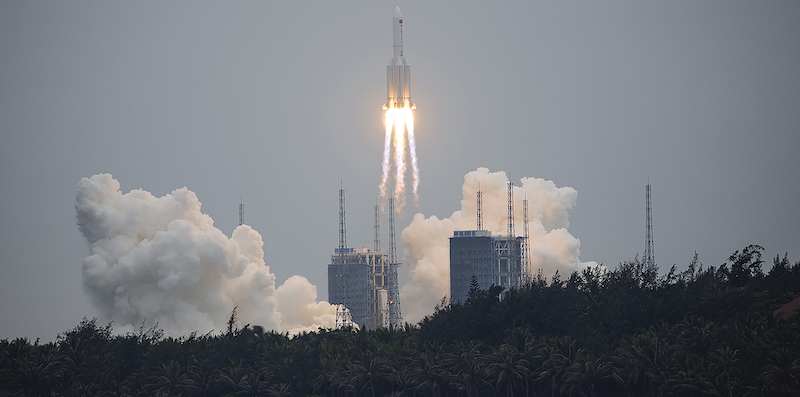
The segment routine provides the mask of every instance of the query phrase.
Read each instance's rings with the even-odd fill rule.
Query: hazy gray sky
[[[229,235],[238,223],[238,203],[243,196],[246,220],[264,239],[265,261],[281,282],[295,273],[307,277],[326,300],[326,265],[338,239],[338,191],[341,180],[347,192],[348,245],[372,247],[372,209],[378,190],[383,140],[382,105],[385,101],[385,69],[392,52],[391,16],[396,4],[403,10],[405,54],[412,67],[417,147],[421,176],[419,209],[411,206],[397,227],[405,227],[416,212],[445,218],[460,207],[463,175],[480,167],[510,173],[514,180],[537,176],[578,190],[577,207],[570,211],[570,233],[582,241],[580,259],[613,266],[644,251],[644,186],[649,176],[652,185],[656,260],[663,270],[674,264],[684,269],[696,250],[705,265],[719,265],[734,251],[751,244],[764,245],[768,259],[788,251],[790,260],[800,260],[800,212],[796,207],[800,191],[800,5],[797,1],[535,2],[498,4],[411,1],[315,2],[0,2],[0,269],[0,338],[24,336],[48,340],[97,313],[83,293],[81,263],[89,248],[76,226],[75,195],[79,179],[107,171],[121,183],[123,192],[141,188],[159,196],[185,186],[194,191],[217,227]]]

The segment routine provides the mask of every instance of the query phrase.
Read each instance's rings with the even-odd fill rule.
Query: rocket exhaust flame
[[[390,107],[386,111],[385,118],[386,128],[385,143],[382,168],[382,178],[380,186],[380,193],[382,198],[387,198],[387,186],[389,181],[392,153],[394,157],[395,170],[394,179],[394,196],[396,200],[396,207],[398,212],[402,212],[405,205],[405,197],[406,185],[405,181],[407,167],[406,156],[410,157],[412,172],[412,189],[415,204],[418,200],[419,172],[414,134],[413,112],[407,103],[403,108]],[[406,154],[406,146],[408,146],[408,154]]]
[[[380,188],[380,194],[384,199],[386,196],[386,186],[390,169],[390,157],[392,142],[393,112],[387,108],[385,115],[385,141],[382,166],[382,176]]]
[[[404,122],[403,113],[396,110],[394,112],[394,131],[395,165],[396,169],[395,182],[395,192],[398,211],[402,211],[405,204],[405,199],[404,195],[405,187],[405,173],[406,169],[405,160],[405,147]]]
[[[396,207],[398,212],[402,212],[405,204],[405,176],[407,168],[406,159],[406,146],[410,147],[408,157],[410,158],[412,171],[412,189],[415,203],[418,203],[419,170],[416,154],[416,145],[414,133],[413,110],[417,107],[411,102],[410,93],[410,67],[403,55],[403,18],[399,8],[395,8],[393,19],[393,48],[394,52],[387,69],[387,103],[382,107],[386,110],[385,117],[385,141],[382,168],[382,177],[380,187],[381,198],[387,198],[387,186],[390,174],[392,147],[394,148],[395,178],[394,196],[396,200]]]

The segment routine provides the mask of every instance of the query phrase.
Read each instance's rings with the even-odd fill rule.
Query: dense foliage
[[[488,396],[492,395],[565,396],[800,396],[800,322],[797,317],[773,320],[772,311],[800,295],[800,261],[792,265],[785,257],[776,257],[768,273],[763,273],[762,247],[753,245],[733,254],[722,266],[705,268],[695,259],[683,273],[672,269],[664,275],[636,260],[622,264],[614,270],[588,269],[563,280],[557,275],[548,282],[540,277],[519,290],[504,291],[472,289],[466,302],[443,303],[417,326],[369,331],[325,330],[290,337],[247,325],[237,328],[233,312],[227,332],[166,339],[158,328],[146,328],[124,335],[113,335],[111,325],[100,326],[96,320],[85,320],[52,343],[41,344],[22,338],[0,341],[0,395],[217,396],[304,396],[309,395],[344,396]]]

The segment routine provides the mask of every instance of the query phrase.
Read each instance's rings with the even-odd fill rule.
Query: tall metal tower
[[[514,222],[514,214],[513,191],[513,183],[509,181],[508,186],[508,218],[507,233],[509,238],[514,238],[515,233]]]
[[[517,254],[515,240],[516,240],[514,224],[514,217],[513,184],[510,180],[508,186],[508,223],[507,228],[508,250],[507,269],[510,283],[513,284],[519,285],[519,282],[521,274],[516,274],[515,267],[516,266],[512,265]]]
[[[523,246],[522,250],[523,282],[527,284],[532,281],[532,273],[530,263],[529,229],[528,222],[529,224],[528,215],[528,204],[527,193],[526,197],[523,201],[523,240],[522,242]]]
[[[340,258],[344,253],[344,249],[347,246],[346,241],[345,211],[345,193],[344,189],[340,186],[339,195],[339,238]]]
[[[347,258],[345,252],[347,247],[346,238],[345,215],[345,192],[342,186],[340,184],[339,197],[339,245],[338,254],[339,264],[336,275],[337,283],[337,291],[339,299],[346,304],[350,304],[351,298],[350,300],[351,292],[348,284],[348,279],[350,275],[350,271]],[[340,315],[337,311],[337,317]]]
[[[395,229],[394,192],[388,197],[389,213],[389,263],[392,264],[396,263],[396,250]]]
[[[651,186],[649,183],[649,175],[648,178],[648,182],[646,186],[646,224],[645,247],[643,259],[644,264],[649,267],[653,267],[655,264],[654,258],[653,235],[652,209],[651,204]]]
[[[482,192],[480,189],[480,183],[479,186],[477,193],[477,230],[483,230],[482,213]]]
[[[389,319],[390,326],[399,327],[402,323],[402,317],[399,298],[399,284],[398,280],[397,269],[400,265],[397,261],[396,252],[395,223],[394,192],[389,196],[389,281],[388,291],[389,305]]]
[[[243,199],[240,195],[239,215],[239,226],[243,225],[244,223],[244,210]]]
[[[376,198],[376,204],[374,207],[374,252],[380,252],[380,234],[379,211],[379,206]]]

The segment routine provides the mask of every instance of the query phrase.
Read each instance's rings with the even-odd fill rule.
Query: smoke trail
[[[395,165],[396,169],[395,184],[395,204],[398,212],[402,212],[405,204],[405,173],[406,169],[405,160],[405,130],[404,126],[405,122],[403,113],[399,110],[395,112],[394,138],[395,136]]]
[[[394,113],[392,108],[386,110],[385,117],[385,141],[382,166],[382,175],[380,187],[380,194],[382,198],[386,198],[386,187],[389,175],[390,165],[390,159],[392,140],[392,135],[394,120]]]
[[[419,172],[416,154],[416,146],[414,132],[414,126],[413,113],[408,105],[404,109],[404,117],[408,136],[413,177],[413,182],[412,186],[415,204],[417,204],[419,198],[418,194],[419,176]]]
[[[268,329],[291,333],[335,326],[335,308],[327,302],[317,300],[317,288],[301,276],[293,276],[282,285],[276,286],[274,276],[264,262],[263,243],[260,234],[245,224],[237,227],[230,238],[214,227],[212,218],[201,212],[201,205],[196,195],[185,187],[158,198],[143,190],[133,190],[122,195],[119,183],[107,173],[82,179],[78,185],[75,205],[79,229],[89,242],[91,254],[83,260],[84,289],[105,318],[113,320],[118,332],[134,329],[146,319],[149,326],[156,323],[171,336],[185,335],[193,331],[204,332],[224,329],[234,306],[242,324],[260,325]]]
[[[433,216],[427,218],[422,214],[416,214],[409,226],[404,229],[401,235],[404,246],[404,262],[409,264],[410,282],[402,287],[401,296],[405,320],[413,323],[431,313],[441,298],[449,294],[449,239],[455,230],[474,230],[476,226],[476,195],[479,185],[482,192],[483,225],[485,230],[491,231],[493,235],[505,235],[507,228],[507,188],[508,178],[504,172],[491,172],[485,168],[480,168],[465,175],[462,191],[461,209],[454,212],[449,218],[439,219]],[[551,277],[557,270],[567,278],[572,271],[598,265],[594,262],[583,262],[579,261],[580,241],[568,232],[569,220],[567,211],[573,207],[577,199],[577,192],[571,187],[557,187],[552,181],[536,178],[521,178],[521,186],[514,186],[515,208],[522,208],[521,201],[527,195],[529,202],[529,224],[531,267],[535,274],[540,268],[545,277]],[[517,210],[515,217],[516,230],[521,236],[522,212]]]

